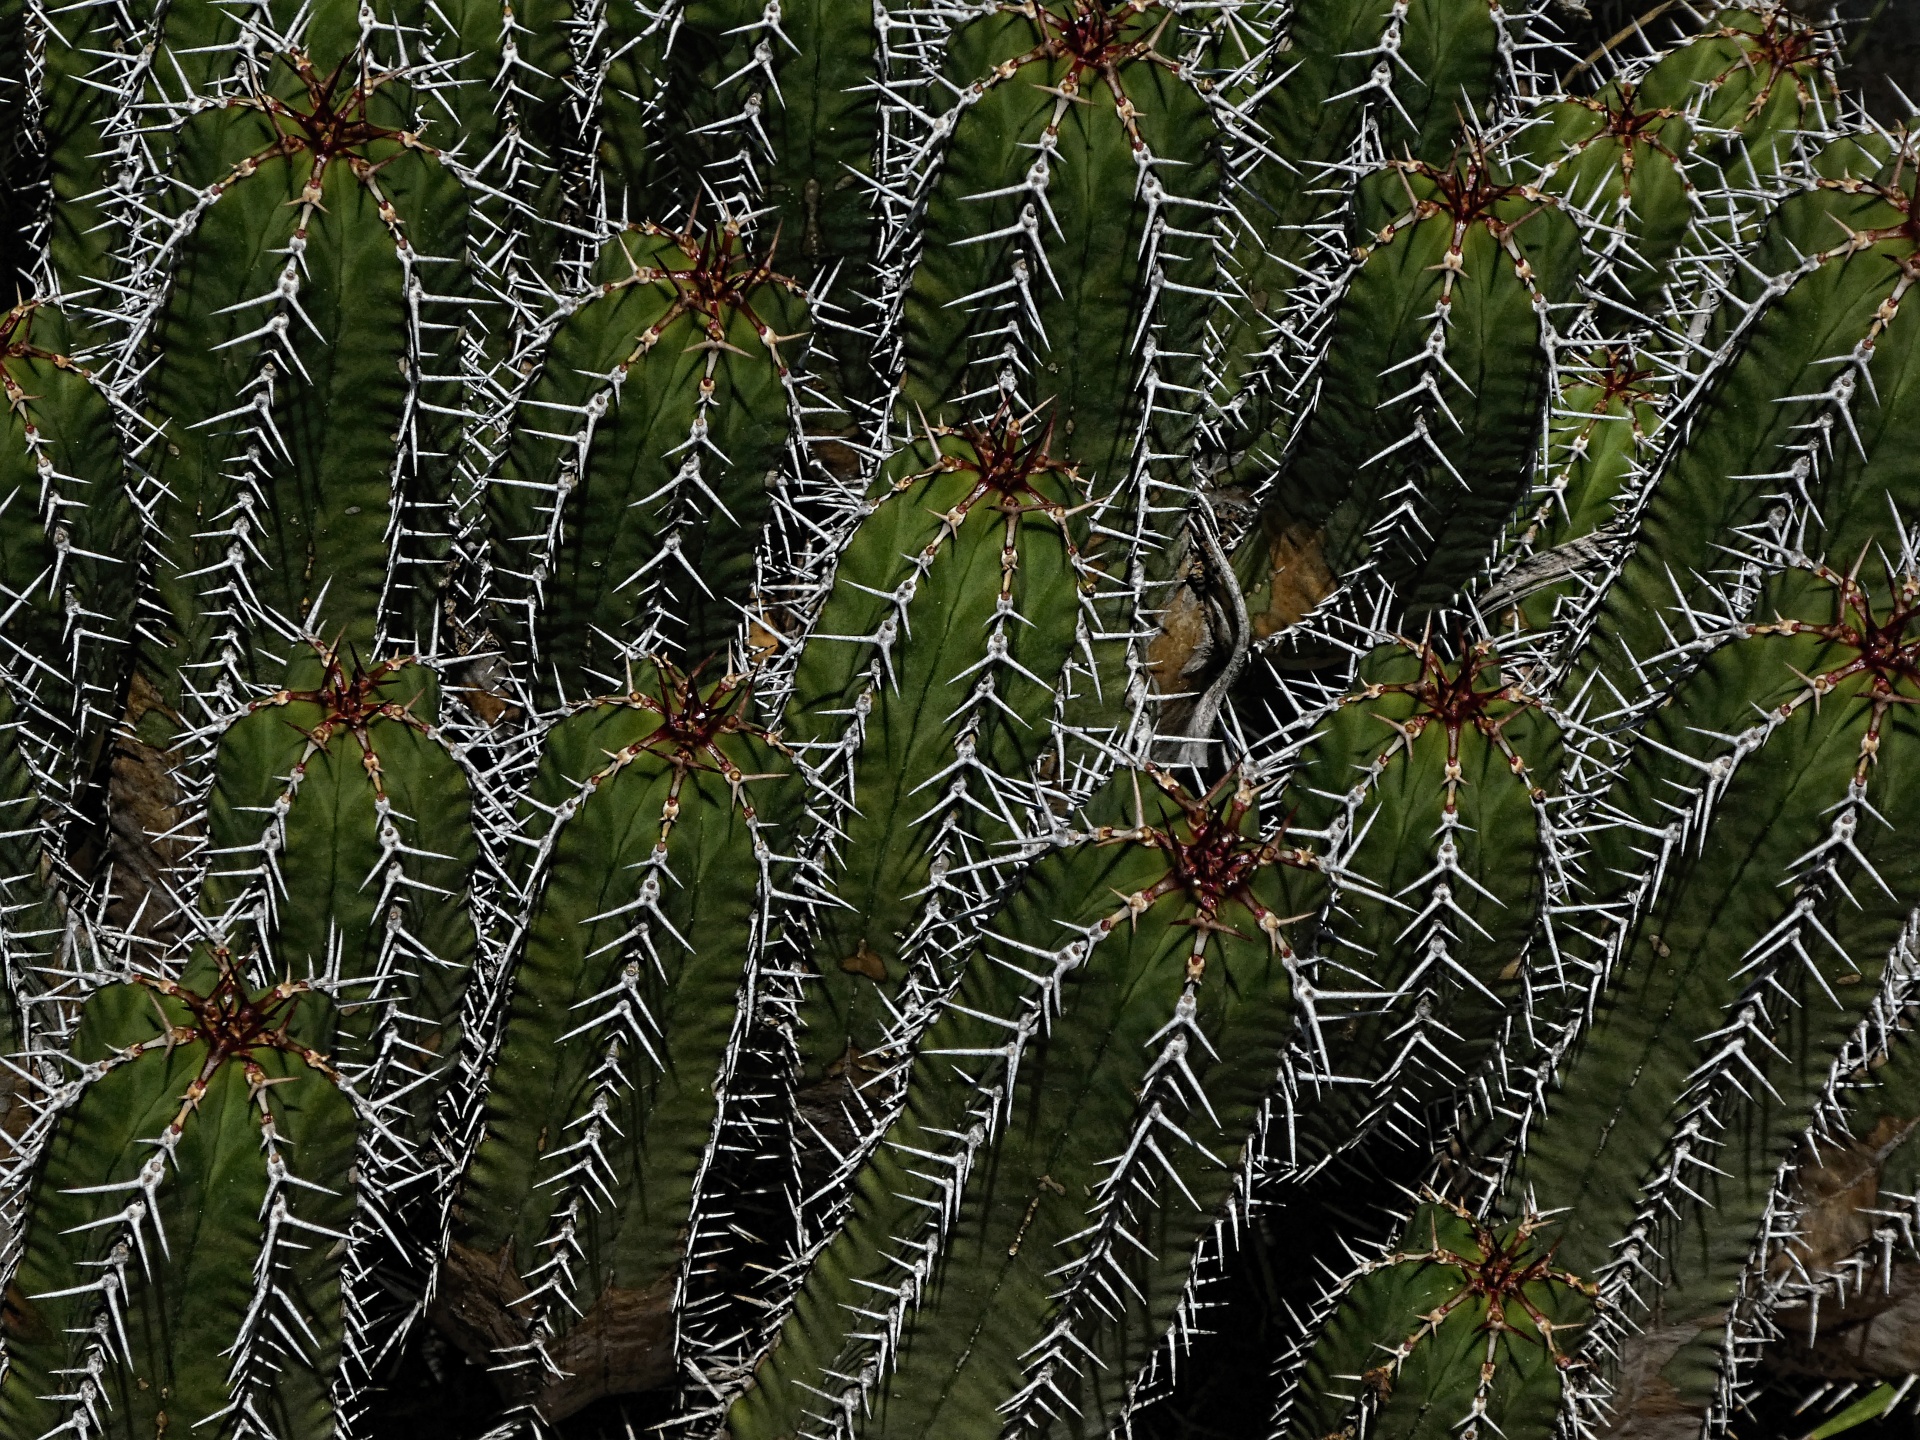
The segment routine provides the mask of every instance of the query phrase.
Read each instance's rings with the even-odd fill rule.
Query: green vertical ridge
[[[754,209],[753,232],[761,241],[777,235],[785,263],[811,279],[826,280],[845,267],[835,291],[843,314],[858,303],[864,264],[871,259],[876,233],[872,172],[878,135],[879,61],[874,7],[831,0],[693,0],[685,8],[672,48],[674,148],[696,158],[703,176],[726,203]],[[834,391],[870,399],[880,378],[871,373],[870,337],[835,328],[820,336]]]
[[[276,683],[294,637],[324,592],[318,630],[364,656],[392,634],[401,644],[431,635],[447,528],[460,379],[454,354],[466,291],[466,201],[461,182],[428,145],[411,137],[410,72],[382,72],[356,51],[333,76],[300,51],[272,57],[263,87],[187,121],[178,140],[171,287],[153,330],[146,398],[166,435],[152,453],[161,541],[157,580],[167,632],[148,657],[163,694],[185,710],[184,696]],[[304,129],[271,123],[274,106],[333,127],[334,143],[305,142]]]
[[[547,733],[538,774],[527,796],[529,920],[513,958],[508,1016],[487,1087],[486,1131],[460,1190],[441,1302],[454,1335],[487,1364],[504,1369],[507,1392],[551,1422],[603,1395],[660,1386],[675,1376],[679,1294],[695,1195],[724,1082],[736,1008],[757,934],[772,855],[768,840],[797,799],[798,780],[777,744],[747,720],[748,685],[737,675],[708,684],[669,669],[639,675],[634,692],[581,706]]]
[[[650,224],[632,226],[605,247],[595,273],[595,291],[562,318],[538,374],[520,401],[518,425],[498,479],[488,487],[497,613],[545,705],[621,682],[628,657],[660,648],[681,653],[689,665],[727,647],[755,590],[755,553],[801,461],[796,435],[799,400],[789,361],[801,345],[809,316],[798,284],[776,270],[778,251],[770,244],[749,252],[735,223],[715,223],[709,228],[675,233]]]
[[[1191,1255],[1229,1192],[1286,1040],[1292,954],[1279,934],[1293,868],[1315,863],[1280,837],[1259,838],[1257,788],[1233,777],[1198,801],[1161,778],[1127,775],[1113,781],[1089,817],[1109,820],[1033,866],[990,925],[950,1001],[925,1036],[903,1111],[859,1179],[851,1223],[819,1256],[774,1349],[728,1417],[734,1439],[846,1431],[863,1434],[1076,1432],[1120,1413],[1130,1376],[1157,1344],[1184,1291]]]
[[[39,762],[62,799],[68,799],[96,768],[107,725],[119,716],[129,668],[132,610],[138,583],[136,520],[129,499],[114,405],[92,372],[67,353],[73,330],[59,311],[28,302],[0,317],[0,381],[8,406],[0,421],[0,590],[4,591],[6,616],[0,623],[0,668],[12,678],[29,732],[46,754]]]
[[[398,660],[360,668],[335,650],[304,656],[290,668],[294,687],[256,700],[218,739],[207,811],[208,862],[199,904],[208,924],[220,927],[258,985],[285,975],[328,982],[339,1028],[316,1039],[373,1099],[412,1086],[393,1126],[412,1143],[425,1145],[438,1086],[434,1081],[460,1047],[460,1001],[477,946],[469,889],[477,856],[466,773],[437,727],[438,683],[423,667]]]
[[[1045,403],[1063,449],[1102,492],[1131,475],[1138,427],[1155,426],[1154,451],[1173,452],[1189,407],[1169,405],[1164,419],[1143,413],[1139,387],[1143,325],[1154,340],[1163,383],[1192,384],[1215,262],[1207,225],[1220,183],[1215,121],[1188,56],[1197,35],[1157,6],[1089,10],[1084,43],[1070,38],[1067,15],[1041,5],[1033,19],[1013,8],[971,19],[949,35],[934,99],[949,135],[928,185],[921,253],[904,298],[906,353],[902,400],[937,421],[953,423],[992,410],[1005,386],[1033,405]],[[1006,374],[1002,356],[1009,344],[1020,354]],[[1148,230],[1156,219],[1169,227],[1164,237]],[[1122,115],[1115,87],[1135,113]]]

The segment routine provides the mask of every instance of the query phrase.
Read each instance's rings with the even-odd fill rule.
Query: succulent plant
[[[1658,1412],[1673,1433],[1746,1434],[1798,1400],[1852,1423],[1907,1386],[1895,1301],[1920,1258],[1920,1051],[1920,789],[1920,131],[1872,118],[1846,89],[1841,18],[1771,0],[1662,8],[1616,35],[1563,0],[591,0],[0,4],[1,256],[21,295],[0,320],[0,1130],[0,1427],[10,1437],[595,1436],[643,1423],[732,1440],[905,1436],[1601,1437]]]

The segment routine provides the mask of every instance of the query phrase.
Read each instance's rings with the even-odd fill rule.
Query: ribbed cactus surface
[[[0,319],[0,1283],[0,1432],[25,1440],[603,1437],[652,1426],[706,1440],[1249,1435],[1306,1440],[1755,1435],[1906,1403],[1899,1302],[1918,1274],[1920,955],[1920,133],[1848,93],[1849,22],[1821,4],[1659,5],[1620,32],[1565,0],[634,0],[0,3],[0,258],[17,298]]]

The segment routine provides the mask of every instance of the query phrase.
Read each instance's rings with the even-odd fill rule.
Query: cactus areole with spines
[[[1582,1440],[1837,1434],[1868,1407],[1911,1407],[1904,1296],[1920,1261],[1920,620],[1920,124],[1851,93],[1848,0],[1711,0],[1613,19],[1564,0],[177,0],[161,5],[0,3],[0,710],[0,1440],[585,1440],[652,1427],[696,1440]]]

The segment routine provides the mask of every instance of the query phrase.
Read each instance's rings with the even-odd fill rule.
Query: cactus
[[[363,655],[432,638],[432,568],[444,563],[460,373],[455,342],[472,291],[464,276],[468,241],[458,168],[408,126],[434,75],[432,62],[387,69],[363,39],[336,49],[308,48],[289,35],[283,48],[248,70],[242,89],[179,120],[178,161],[159,238],[137,253],[134,284],[154,295],[125,341],[165,440],[153,448],[156,592],[166,641],[144,657],[174,708],[219,710],[251,686],[276,682],[299,635],[327,630]],[[336,427],[327,417],[351,403],[362,423]]]
[[[506,1372],[519,1401],[551,1421],[635,1380],[658,1385],[675,1373],[675,1308],[700,1262],[689,1234],[712,1157],[689,1138],[711,1133],[738,1060],[734,999],[751,986],[757,933],[780,877],[769,840],[798,783],[779,743],[749,720],[750,681],[734,675],[706,684],[665,664],[639,673],[629,694],[580,704],[545,736],[538,774],[525,799],[531,856],[515,884],[530,897],[504,1030],[491,1059],[484,1137],[466,1170],[450,1247],[450,1264],[465,1283],[453,1299],[460,1341]]]
[[[1431,641],[1390,641],[1361,663],[1358,686],[1310,733],[1292,778],[1293,825],[1299,833],[1323,835],[1331,892],[1315,917],[1321,968],[1313,983],[1336,993],[1372,988],[1364,1013],[1348,1021],[1336,1047],[1321,1029],[1301,1038],[1302,1074],[1311,1083],[1339,1082],[1297,1123],[1299,1160],[1320,1164],[1377,1130],[1418,1129],[1432,1106],[1449,1102],[1456,1076],[1485,1059],[1520,1000],[1536,911],[1567,890],[1561,797],[1543,788],[1562,769],[1560,731],[1540,701],[1505,674],[1510,663],[1486,640],[1451,660]]]
[[[852,1220],[816,1262],[759,1385],[737,1404],[729,1425],[738,1436],[833,1432],[866,1414],[875,1433],[913,1433],[933,1424],[967,1433],[1002,1424],[1019,1433],[1041,1430],[1061,1407],[1097,1420],[1121,1409],[1128,1375],[1169,1320],[1211,1210],[1233,1192],[1239,1152],[1259,1122],[1284,1042],[1293,957],[1282,922],[1294,899],[1283,871],[1313,872],[1315,857],[1259,825],[1260,785],[1230,775],[1205,797],[1188,797],[1169,776],[1128,773],[1113,780],[1089,815],[1111,814],[1035,865],[986,932],[940,1019],[927,1031],[903,1111],[861,1177]]]
[[[1343,213],[1366,157],[1382,149],[1435,164],[1447,158],[1460,111],[1477,114],[1497,92],[1505,17],[1500,7],[1440,0],[1315,0],[1295,8],[1278,46],[1260,58],[1267,71],[1243,106],[1245,139],[1232,158],[1230,277],[1240,301],[1216,317],[1213,345],[1221,398],[1220,449],[1249,470],[1271,461],[1296,403],[1297,367],[1313,353],[1324,297],[1316,292],[1344,270]]]
[[[400,659],[353,671],[325,647],[297,665],[314,683],[257,699],[219,737],[206,811],[207,863],[191,923],[197,943],[180,960],[97,974],[60,1069],[42,1072],[22,1164],[8,1178],[27,1189],[19,1274],[28,1302],[2,1399],[23,1434],[104,1423],[113,1434],[168,1424],[161,1414],[233,1428],[325,1425],[356,1412],[372,1357],[421,1309],[440,1187],[431,1150],[436,1101],[449,1057],[459,1049],[460,997],[475,942],[466,891],[473,854],[461,769],[422,714],[433,706],[431,677]],[[431,844],[417,816],[435,816]]]
[[[773,269],[773,246],[757,257],[743,252],[738,223],[728,219],[701,230],[670,232],[651,222],[637,223],[607,246],[588,297],[565,315],[547,348],[543,369],[525,396],[499,481],[489,490],[497,551],[495,600],[522,664],[551,702],[619,678],[623,658],[669,647],[698,659],[726,643],[753,591],[755,549],[782,498],[779,477],[799,466],[799,390],[780,347],[804,330],[798,284]]]
[[[22,1307],[9,1331],[9,1366],[0,1406],[16,1433],[152,1434],[172,1423],[217,1423],[231,1431],[328,1427],[342,1341],[338,1241],[345,1240],[353,1202],[341,1185],[353,1162],[356,1102],[327,1056],[308,1043],[334,1020],[324,1000],[300,980],[254,992],[223,949],[214,947],[179,980],[143,974],[95,992],[67,1057],[71,1069],[35,1118],[45,1151],[16,1276]]]
[[[1248,581],[1254,632],[1263,639],[1295,624],[1334,595],[1338,577],[1359,574],[1372,591],[1387,587],[1395,597],[1397,622],[1418,629],[1422,617],[1472,577],[1461,570],[1482,555],[1523,492],[1535,444],[1528,418],[1539,411],[1556,342],[1554,311],[1569,298],[1576,273],[1577,233],[1550,195],[1513,179],[1480,138],[1469,134],[1460,152],[1442,166],[1406,158],[1364,182],[1356,203],[1364,242],[1335,319],[1320,381],[1323,398],[1290,447],[1257,530],[1236,565]],[[1349,601],[1364,615],[1378,604],[1362,591]]]
[[[1920,142],[1846,93],[1844,26],[1773,0],[1663,7],[1594,51],[1558,1],[566,0],[58,6],[0,0],[0,259],[21,295],[0,320],[0,1129],[0,1428],[29,1440],[179,1433],[320,1440],[436,1423],[491,1440],[573,1440],[656,1423],[698,1437],[1185,1435],[1584,1438],[1668,1415],[1716,1440],[1796,1402],[1794,1375],[1906,1395],[1886,1344],[1839,1347],[1832,1325],[1885,1327],[1911,1262],[1920,874],[1909,821],[1920,685]]]
[[[114,719],[128,662],[135,574],[129,551],[138,541],[115,431],[123,417],[93,372],[65,351],[68,328],[60,312],[28,302],[0,319],[0,378],[8,404],[3,486],[5,625],[5,667],[50,793],[72,804],[98,763],[105,730]]]
[[[843,554],[830,592],[794,673],[791,734],[815,768],[839,780],[850,803],[833,839],[837,904],[819,916],[813,945],[820,990],[803,1044],[809,1074],[818,1074],[848,1054],[881,1050],[910,962],[902,955],[935,868],[989,866],[1005,844],[1025,838],[1033,824],[1029,777],[1048,743],[1056,680],[1099,618],[1091,613],[1101,580],[1079,471],[1052,453],[1056,426],[1001,409],[988,425],[961,430],[930,429],[920,444],[901,450],[878,479],[868,512]]]

